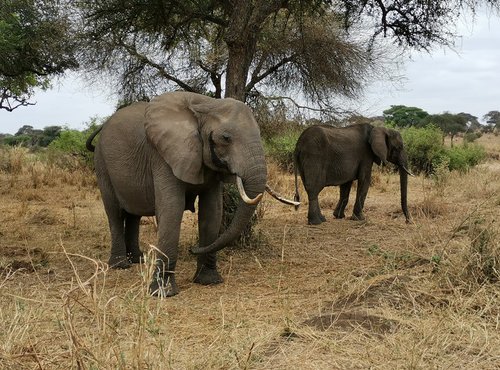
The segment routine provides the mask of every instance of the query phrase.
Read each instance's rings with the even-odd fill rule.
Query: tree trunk
[[[257,43],[257,36],[266,21],[267,17],[286,5],[287,1],[279,0],[232,0],[230,3],[232,15],[231,20],[224,39],[228,49],[228,61],[226,74],[225,93],[225,97],[239,100],[245,102],[246,100],[246,88],[249,71],[255,52]],[[229,189],[225,185],[224,190],[229,203],[224,203],[224,207],[223,211],[225,215],[224,219],[227,220],[229,225],[233,225],[230,232],[226,232],[226,239],[222,241],[226,244],[229,236],[234,237],[235,224],[241,224],[243,219],[248,223],[255,207],[245,205],[237,205],[237,201],[232,197],[228,195]],[[243,239],[249,240],[253,230],[251,226],[246,228],[240,226]],[[236,214],[232,214],[229,210],[237,208],[239,210]]]
[[[250,67],[252,61],[255,53],[257,42],[257,36],[260,32],[267,18],[271,15],[287,5],[287,0],[257,0],[253,1],[245,0],[231,0],[232,13],[231,20],[224,39],[228,48],[228,62],[226,76],[225,97],[230,97],[244,102],[246,98],[246,85]]]

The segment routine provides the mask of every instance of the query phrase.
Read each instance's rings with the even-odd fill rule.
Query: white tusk
[[[255,205],[259,203],[263,195],[263,193],[258,194],[255,198],[251,199],[252,198],[249,198],[244,189],[243,183],[241,178],[238,176],[236,176],[236,182],[238,189],[238,190],[243,201],[247,204],[251,205]]]
[[[409,175],[413,177],[415,177],[415,175],[410,172],[406,167],[402,166],[403,170]]]
[[[279,201],[288,205],[298,206],[302,203],[290,200],[289,200],[283,197],[272,189],[269,185],[266,184],[266,191],[272,196]]]

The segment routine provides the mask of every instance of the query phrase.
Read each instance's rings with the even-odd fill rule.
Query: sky
[[[466,112],[478,117],[481,123],[484,115],[492,110],[500,110],[500,17],[481,13],[474,24],[470,19],[457,20],[459,37],[454,50],[437,48],[428,53],[412,53],[399,72],[404,78],[396,84],[389,81],[380,81],[368,87],[364,97],[352,106],[365,116],[378,116],[392,105],[402,105],[419,107],[431,114],[447,112],[455,113]],[[92,117],[107,117],[114,112],[117,98],[111,89],[103,86],[98,87],[90,85],[74,73],[69,73],[62,79],[53,81],[53,88],[47,91],[36,91],[34,98],[36,105],[27,107],[20,107],[12,112],[0,109],[0,133],[15,134],[22,125],[30,125],[38,129],[53,125],[65,126],[81,130]]]
[[[485,114],[493,110],[500,110],[500,17],[484,13],[478,15],[477,21],[473,24],[471,19],[463,19],[456,21],[460,36],[457,40],[454,50],[446,49],[436,49],[429,53],[412,53],[411,59],[407,60],[402,71],[404,78],[397,86],[387,82],[379,82],[370,87],[359,107],[360,111],[366,116],[372,116],[381,115],[382,111],[393,105],[402,105],[419,107],[431,114],[439,114],[447,111],[453,113],[466,112],[478,117],[480,122],[485,123],[482,119]]]

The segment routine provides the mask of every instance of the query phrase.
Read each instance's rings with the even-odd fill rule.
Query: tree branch
[[[215,88],[215,98],[221,98],[222,96],[222,90],[221,79],[222,73],[218,73],[217,71],[212,69],[205,65],[203,63],[201,60],[197,60],[196,62],[199,67],[206,72],[210,74],[210,77],[213,84]]]
[[[173,76],[166,72],[164,67],[161,65],[152,61],[148,58],[142,54],[138,52],[135,46],[128,45],[123,42],[119,41],[118,45],[122,46],[129,54],[135,57],[139,60],[145,65],[147,65],[157,70],[160,76],[175,83],[180,87],[186,91],[193,92],[199,92],[198,90],[187,84],[183,81]]]
[[[21,106],[27,106],[34,105],[37,103],[32,103],[28,102],[27,98],[23,98],[12,94],[10,93],[8,88],[4,88],[1,94],[0,101],[0,109],[4,109],[10,112]],[[15,105],[11,102],[11,100],[16,103],[19,103]]]
[[[322,113],[341,114],[351,114],[354,112],[350,111],[341,110],[330,107],[321,107],[317,108],[299,104],[298,102],[291,98],[286,96],[264,96],[260,95],[259,98],[263,100],[272,101],[282,101],[286,100],[291,102],[297,109],[309,110],[310,111]]]
[[[274,73],[280,68],[286,64],[294,60],[296,54],[291,55],[291,56],[283,58],[281,61],[269,68],[261,74],[259,75],[253,75],[250,81],[247,85],[245,89],[247,93],[253,89],[257,83],[258,83],[263,80],[270,75]]]

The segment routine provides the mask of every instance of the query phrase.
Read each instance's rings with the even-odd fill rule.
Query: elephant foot
[[[223,278],[219,273],[216,268],[209,268],[202,264],[197,270],[193,279],[193,282],[198,284],[205,285],[212,285],[219,284],[223,282]]]
[[[175,281],[175,277],[172,275],[167,276],[169,277],[163,278],[159,277],[155,277],[151,283],[149,289],[149,291],[152,296],[156,296],[160,298],[172,297],[178,294],[179,290]]]
[[[338,219],[342,219],[345,218],[345,213],[343,212],[334,211],[333,214],[334,218]]]
[[[365,219],[364,215],[362,214],[357,215],[353,214],[350,219],[356,221],[364,221]]]
[[[308,224],[311,225],[318,225],[324,222],[326,222],[326,219],[321,213],[320,216],[308,217]]]
[[[111,255],[108,261],[109,266],[114,269],[127,269],[131,267],[131,264],[126,256],[115,256]]]
[[[136,264],[144,262],[144,257],[142,253],[138,254],[134,254],[128,253],[127,256],[128,262],[131,264]]]

